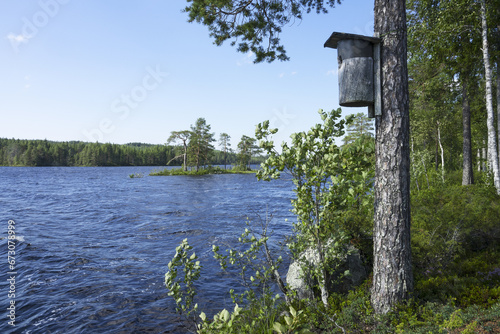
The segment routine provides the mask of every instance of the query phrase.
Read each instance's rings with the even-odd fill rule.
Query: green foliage
[[[500,246],[498,242],[500,235],[498,220],[500,213],[500,198],[492,186],[479,185],[459,186],[454,174],[450,174],[450,180],[443,184],[437,183],[429,188],[413,192],[412,201],[412,249],[416,280],[415,295],[420,301],[424,301],[454,305],[464,308],[474,305],[488,307],[497,303],[500,298]]]
[[[135,173],[133,174],[129,174],[129,177],[132,178],[142,178],[145,176],[141,173]]]
[[[231,143],[230,145],[230,140],[231,136],[226,133],[221,133],[220,136],[219,140],[219,144],[224,154],[224,167],[226,170],[227,158],[227,154],[231,149],[230,150]]]
[[[292,200],[293,212],[297,215],[298,221],[294,226],[296,239],[290,242],[290,247],[295,256],[300,259],[299,254],[308,249],[318,250],[319,262],[308,265],[307,272],[318,281],[324,303],[327,304],[328,296],[327,288],[330,284],[331,276],[339,264],[338,259],[347,254],[346,244],[350,237],[350,222],[346,213],[349,209],[365,207],[371,204],[368,194],[373,180],[373,145],[370,141],[359,140],[343,149],[336,144],[335,139],[344,135],[344,127],[352,123],[352,115],[344,120],[337,121],[341,114],[341,108],[330,112],[319,111],[324,124],[318,124],[306,132],[302,132],[291,135],[292,142],[290,147],[286,142],[281,145],[281,154],[277,151],[271,137],[278,129],[270,129],[268,121],[258,125],[256,131],[256,138],[260,140],[260,146],[270,157],[261,165],[262,169],[257,172],[257,177],[262,180],[268,180],[279,178],[281,173],[285,171],[291,174],[295,187],[296,198]]]
[[[244,173],[252,171],[251,167],[238,165],[231,169],[231,171]],[[255,169],[253,172],[257,173],[256,172]]]
[[[168,265],[169,270],[165,275],[165,285],[169,291],[168,295],[174,299],[177,305],[176,311],[189,318],[193,312],[197,312],[198,306],[197,304],[193,304],[196,291],[194,284],[200,276],[201,265],[197,258],[198,258],[194,252],[190,256],[188,252],[193,249],[185,238],[176,249],[175,255]],[[183,277],[179,277],[179,270],[183,271]]]
[[[170,176],[179,175],[196,176],[214,174],[239,174],[252,173],[256,173],[256,170],[247,169],[241,170],[237,167],[230,169],[224,169],[217,167],[208,166],[207,168],[201,169],[197,171],[193,170],[184,171],[184,170],[180,168],[164,169],[159,171],[157,170],[153,171],[148,175],[153,176]]]
[[[462,317],[462,311],[458,308],[456,311],[452,313],[449,319],[443,322],[442,327],[447,330],[452,330],[461,327],[464,323]]]
[[[281,256],[276,259],[273,258],[268,245],[270,231],[268,231],[269,219],[268,217],[263,221],[261,220],[260,230],[256,230],[249,220],[246,223],[247,227],[238,239],[239,248],[231,247],[226,250],[227,255],[221,254],[219,246],[213,245],[214,258],[218,261],[222,270],[227,271],[228,265],[236,267],[243,285],[246,289],[242,294],[236,294],[233,289],[230,292],[234,303],[244,303],[246,299],[251,302],[256,302],[260,296],[271,296],[271,283],[275,281],[284,294],[287,291],[283,289],[284,285],[281,280],[279,272],[280,266],[283,260]]]
[[[463,186],[445,184],[439,187],[433,187],[412,193],[412,245],[413,261],[417,275],[427,276],[446,271],[460,274],[475,275],[465,263],[474,259],[479,255],[484,256],[490,251],[498,250],[498,239],[500,235],[500,228],[497,223],[500,215],[500,198],[496,193],[494,188],[475,185]],[[487,270],[487,268],[480,268],[476,263],[469,267],[481,270]],[[500,266],[499,260],[491,262]]]
[[[280,277],[279,270],[283,258],[273,259],[267,243],[271,232],[267,229],[270,220],[267,216],[264,220],[260,220],[260,226],[247,222],[247,227],[238,239],[238,246],[226,249],[226,255],[220,252],[219,246],[213,245],[214,258],[218,261],[223,271],[238,272],[245,290],[237,294],[232,288],[229,292],[236,307],[231,315],[226,309],[215,315],[213,320],[209,321],[203,312],[200,316],[203,322],[198,327],[200,333],[272,333],[274,321],[281,309],[282,299],[279,294],[274,295],[272,285],[277,284],[280,289],[285,289]],[[244,305],[243,309],[237,305]]]
[[[369,281],[347,294],[334,293],[330,295],[327,308],[321,301],[294,301],[284,309],[282,304],[274,304],[274,310],[266,309],[266,313],[272,315],[275,332],[298,332],[303,329],[307,331],[333,333],[437,333],[460,332],[471,333],[484,331],[493,332],[500,330],[500,248],[498,244],[499,231],[497,220],[500,201],[493,188],[481,186],[470,186],[464,187],[453,185],[454,178],[452,174],[447,183],[437,182],[428,189],[417,191],[412,200],[412,211],[414,215],[413,246],[416,268],[415,298],[397,307],[393,312],[383,316],[375,316],[370,301]],[[260,318],[258,297],[254,294],[250,308],[246,308],[237,328],[246,328]],[[296,311],[295,315],[289,310],[290,305]],[[236,262],[239,256],[234,253],[233,258]],[[271,333],[268,329],[256,332]],[[252,332],[247,329],[241,332]]]
[[[473,321],[473,322],[467,325],[462,332],[462,334],[473,334],[477,333],[478,325],[477,321]]]
[[[174,160],[175,160],[180,157],[184,158],[183,159],[182,161],[183,169],[187,171],[187,156],[188,142],[191,136],[191,131],[187,130],[182,130],[184,131],[172,131],[170,136],[167,140],[167,143],[174,143],[179,141],[182,142],[182,146],[183,150],[181,155],[178,155],[174,157],[167,162],[167,165]]]
[[[332,299],[335,301],[331,303],[336,306],[329,311],[332,317],[335,315],[337,326],[356,329],[360,330],[373,322],[373,317],[374,311],[371,305],[369,290],[369,281],[360,286],[355,290],[349,292],[347,296],[340,294],[335,294]],[[330,322],[333,320],[330,317]]]
[[[274,321],[278,315],[281,309],[281,304],[276,303],[276,299],[266,295],[261,298],[258,304],[252,303],[247,304],[243,309],[236,304],[233,313],[231,313],[225,309],[213,316],[213,320],[208,320],[205,314],[201,313],[200,318],[202,319],[202,323],[198,325],[198,333],[214,333],[212,334],[227,333],[250,334],[257,333],[270,334],[274,333],[273,329]]]
[[[257,139],[243,135],[240,141],[237,146],[238,148],[238,168],[241,170],[248,170],[250,169],[249,165],[251,160],[253,156],[260,153],[260,148],[255,144]]]
[[[4,139],[0,138],[0,166],[156,166],[165,165],[170,158],[174,156],[174,147],[163,145],[151,145],[134,143],[125,145],[77,142],[56,142],[44,140],[26,140]]]
[[[289,309],[289,314],[285,314],[283,317],[283,322],[274,322],[273,327],[274,331],[280,334],[287,334],[291,333],[304,334],[308,334],[313,333],[308,329],[303,327],[307,322],[305,315],[303,310],[297,311],[290,304]]]
[[[340,302],[331,302],[335,309],[324,311],[323,315],[322,324],[317,331],[332,333],[370,333],[385,334],[402,333],[406,334],[413,333],[417,334],[463,332],[479,331],[489,326],[500,329],[500,301],[485,307],[480,307],[472,305],[459,308],[451,303],[422,302],[413,299],[397,306],[392,312],[382,316],[374,316],[370,303],[370,298],[367,286],[363,285],[351,292],[346,296],[342,296]],[[337,315],[334,324],[332,317],[333,312]],[[485,324],[494,320],[486,326]]]
[[[500,300],[500,287],[493,285],[494,280],[485,279],[484,275],[480,274],[475,277],[470,277],[454,275],[441,275],[428,278],[423,278],[417,281],[416,287],[418,292],[419,300],[453,304],[462,307],[466,307],[470,305],[490,306]],[[496,284],[499,284],[497,279]]]
[[[202,323],[198,325],[198,333],[202,334],[233,333],[241,333],[236,323],[239,319],[242,309],[236,304],[233,312],[231,315],[225,308],[220,312],[214,316],[213,321],[207,321],[206,313],[202,312],[199,317],[202,319]]]
[[[125,145],[77,142],[57,142],[42,140],[21,140],[0,138],[0,166],[164,166],[169,163],[175,165],[182,165],[182,147],[167,145],[156,145],[133,143]],[[214,165],[224,164],[224,152],[215,150],[207,163]],[[226,152],[226,162],[234,164],[238,161],[236,153]]]
[[[444,157],[445,168],[444,172],[447,176],[450,171],[461,170],[463,163],[463,144],[467,145],[468,131],[464,132],[464,126],[471,132],[472,159],[475,166],[481,159],[476,157],[476,152],[485,148],[486,116],[484,101],[484,68],[482,59],[479,8],[479,2],[469,0],[451,1],[409,0],[407,4],[408,36],[408,59],[412,153],[416,153],[412,161],[412,181],[414,186],[417,181],[421,188],[429,182],[421,177],[434,168],[438,168],[441,163],[441,152]],[[488,26],[496,26],[500,13],[497,9],[500,4],[497,0],[487,2],[489,7]],[[470,114],[470,125],[463,124],[465,114]],[[488,39],[493,40],[498,35],[492,28]],[[439,143],[437,132],[438,127],[441,135],[442,153]],[[415,170],[414,163],[418,165],[425,164],[420,170]]]
[[[201,312],[199,316],[202,321],[196,326],[199,333],[272,333],[273,323],[280,311],[280,295],[272,296],[269,282],[277,272],[281,259],[274,261],[268,257],[269,269],[264,263],[254,264],[259,261],[257,254],[261,251],[267,252],[268,256],[267,241],[268,237],[265,230],[258,239],[248,228],[243,234],[240,241],[244,245],[249,245],[248,249],[240,252],[233,249],[228,250],[229,256],[219,255],[217,246],[213,246],[214,256],[220,263],[222,268],[226,269],[228,264],[240,266],[242,279],[247,283],[246,266],[255,270],[250,278],[245,292],[239,295],[230,290],[235,306],[233,313],[223,310],[214,316],[213,320],[208,320],[205,313]],[[196,291],[193,285],[200,276],[200,264],[194,252],[189,256],[188,252],[192,249],[186,238],[176,249],[176,254],[168,265],[169,269],[165,276],[165,283],[171,297],[175,300],[177,306],[176,310],[187,318],[194,320],[192,315],[198,311],[198,306],[194,302]],[[236,301],[245,302],[245,308],[239,307]],[[184,277],[179,277],[179,272],[182,268]]]
[[[215,141],[214,137],[214,133],[210,133],[211,127],[204,118],[198,118],[193,126],[191,124],[191,128],[188,146],[187,145],[188,159],[188,165],[196,167],[197,172],[201,166],[205,166],[210,160],[211,155],[214,149],[213,144],[211,143]]]
[[[284,61],[289,59],[286,55],[284,46],[280,44],[279,36],[283,27],[297,19],[301,20],[303,11],[325,12],[328,6],[334,7],[336,2],[340,4],[340,0],[315,1],[311,0],[288,0],[284,1],[258,0],[245,1],[241,0],[188,0],[189,4],[185,9],[189,16],[189,22],[195,21],[207,26],[215,44],[219,46],[227,40],[232,40],[231,45],[235,46],[238,41],[237,51],[245,53],[251,51],[256,55],[255,63],[266,61],[271,62],[277,59]]]
[[[373,138],[374,136],[372,132],[374,129],[373,119],[366,116],[365,113],[358,113],[354,114],[352,123],[348,125],[346,130],[347,134],[343,138],[344,145],[352,143],[359,139],[364,137],[369,138]]]

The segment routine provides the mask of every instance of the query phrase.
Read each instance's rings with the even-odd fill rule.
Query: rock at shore
[[[359,250],[349,244],[347,254],[340,257],[342,263],[336,271],[330,274],[329,281],[333,283],[328,284],[328,290],[331,292],[346,292],[359,285],[366,279],[367,273],[360,256]],[[306,272],[303,272],[304,261],[315,267],[319,262],[319,256],[317,250],[310,248],[303,252],[300,256],[300,260],[293,261],[290,265],[286,278],[288,288],[297,292],[298,299],[312,299],[320,296],[318,289],[313,288],[318,286],[318,281]],[[337,282],[340,275],[342,275],[347,269],[350,273]]]

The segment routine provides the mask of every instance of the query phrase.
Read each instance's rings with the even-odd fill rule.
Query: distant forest
[[[170,161],[169,165],[178,166],[182,165],[182,159],[172,159],[180,154],[182,149],[178,146],[166,145],[155,145],[139,143],[131,143],[123,145],[106,143],[90,143],[77,141],[63,142],[57,142],[45,140],[25,140],[0,138],[0,166],[165,166]],[[212,150],[209,161],[210,165],[224,165],[224,153],[218,150]],[[228,152],[226,160],[227,165],[236,164],[239,156],[235,153]],[[263,160],[257,157],[252,159],[252,163],[258,163]]]

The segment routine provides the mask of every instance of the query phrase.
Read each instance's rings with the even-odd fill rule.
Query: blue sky
[[[303,19],[283,28],[281,37],[291,61],[254,64],[252,55],[239,53],[227,43],[220,47],[214,45],[205,26],[187,22],[187,14],[181,12],[187,2],[178,0],[105,1],[99,0],[24,0],[19,1],[1,1],[0,6],[0,70],[2,74],[0,106],[0,138],[97,141],[121,144],[132,142],[164,144],[171,131],[188,129],[200,117],[204,117],[218,139],[220,132],[228,132],[234,148],[242,135],[253,136],[256,124],[268,119],[279,131],[275,138],[278,143],[287,139],[291,133],[306,130],[320,121],[317,110],[338,108],[337,50],[323,48],[323,44],[333,31],[373,35],[373,0],[347,0],[326,14],[307,14]],[[343,108],[343,114],[366,112],[366,108]]]

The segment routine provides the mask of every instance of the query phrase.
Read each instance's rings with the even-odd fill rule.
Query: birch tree
[[[497,121],[498,141],[498,147],[500,147],[500,65],[498,62],[497,65]],[[499,153],[499,165],[500,163],[500,151]],[[500,26],[499,29],[500,31]]]
[[[491,169],[493,175],[494,183],[498,193],[500,194],[500,183],[499,164],[497,146],[497,139],[494,121],[493,96],[492,95],[492,72],[490,62],[488,39],[488,29],[486,15],[486,5],[485,0],[480,0],[481,10],[480,9],[481,16],[482,47],[485,75],[485,84],[486,90],[485,95],[487,114],[488,142],[488,163]]]
[[[408,0],[410,10],[409,19],[410,51],[411,59],[418,63],[417,72],[422,67],[435,65],[434,75],[445,75],[449,77],[448,83],[442,82],[441,90],[446,89],[450,91],[455,90],[462,95],[462,164],[463,168],[462,179],[462,185],[473,184],[472,162],[472,139],[471,122],[472,114],[471,103],[472,91],[476,83],[472,81],[479,72],[480,56],[477,51],[479,50],[479,35],[477,29],[476,17],[470,0],[453,1],[449,0],[437,2],[428,0]],[[446,100],[451,101],[458,99],[448,93],[440,96],[435,96],[429,101],[433,103]],[[423,90],[433,77],[429,77],[420,83],[419,90]],[[438,158],[439,144],[436,140],[436,171],[438,166]],[[451,105],[447,113],[453,112]],[[436,119],[436,121],[443,123],[443,119]],[[414,59],[417,55],[421,59]]]

